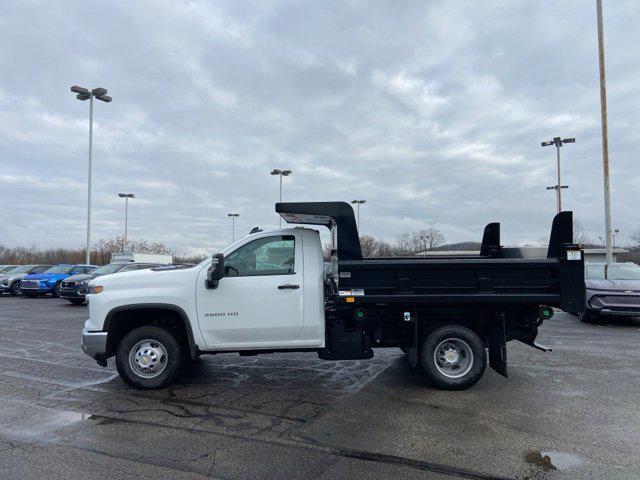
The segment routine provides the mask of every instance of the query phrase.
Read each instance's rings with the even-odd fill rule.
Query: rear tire
[[[466,327],[455,325],[451,325],[438,328],[432,332],[424,339],[420,353],[420,363],[424,374],[429,382],[438,388],[446,390],[464,390],[478,382],[483,375],[487,365],[487,354],[481,339],[476,333]]]
[[[21,288],[21,283],[17,280],[11,287],[10,292],[12,296],[14,296],[18,297],[23,295]]]
[[[133,330],[124,336],[118,346],[116,354],[116,364],[119,375],[130,386],[137,389],[157,389],[162,388],[170,384],[180,372],[183,355],[180,345],[174,336],[163,328],[152,326],[145,326]]]

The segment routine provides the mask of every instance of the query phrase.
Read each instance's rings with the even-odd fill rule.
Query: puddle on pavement
[[[43,415],[36,415],[29,420],[26,424],[21,425],[20,433],[29,436],[36,436],[53,431],[59,428],[65,427],[87,419],[91,416],[83,412],[79,412],[62,410],[55,410]]]
[[[567,453],[554,451],[530,451],[525,456],[525,461],[531,464],[533,464],[545,471],[552,471],[557,470],[564,471],[582,465],[584,462],[579,456]]]
[[[14,404],[9,402],[3,411],[2,419],[0,421],[0,433],[11,437],[28,438],[35,437],[42,438],[47,436],[57,430],[91,418],[90,414],[83,412],[47,408],[24,402]]]

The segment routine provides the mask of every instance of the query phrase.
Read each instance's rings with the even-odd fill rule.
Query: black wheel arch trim
[[[108,332],[112,318],[118,313],[125,311],[151,309],[156,309],[172,311],[178,313],[179,317],[184,325],[187,335],[191,358],[194,359],[198,357],[199,353],[198,347],[195,343],[192,328],[187,314],[182,308],[174,304],[154,303],[150,303],[146,304],[133,304],[116,307],[109,311],[106,316],[102,330]]]

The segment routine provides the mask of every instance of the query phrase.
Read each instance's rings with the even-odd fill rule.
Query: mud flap
[[[503,314],[498,314],[489,322],[488,327],[489,355],[489,362],[491,368],[502,376],[507,377],[507,354],[505,328],[505,320]]]
[[[411,322],[412,333],[411,344],[407,350],[407,354],[409,363],[412,368],[417,368],[419,363],[419,348],[418,341],[419,337],[418,326],[418,319],[417,310],[413,310],[413,318]],[[405,314],[405,320],[406,318],[406,312]]]

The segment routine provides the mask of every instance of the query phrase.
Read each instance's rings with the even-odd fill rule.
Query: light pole
[[[366,203],[366,200],[352,200],[351,204],[356,204],[357,206],[357,223],[358,233],[360,236],[360,205]]]
[[[239,215],[238,213],[227,213],[228,217],[231,217],[232,221],[232,242],[236,241],[235,240],[235,219],[240,216]]]
[[[604,45],[603,15],[602,10],[602,0],[596,0],[597,14],[598,43],[599,61],[600,93],[602,142],[603,162],[604,198],[605,216],[606,264],[613,263],[611,220],[610,191],[609,172],[608,138],[607,115],[606,84],[605,56]]]
[[[614,229],[612,233],[612,248],[614,252],[616,248],[615,241],[616,236],[618,235],[620,231],[619,229]]]
[[[117,195],[121,198],[125,198],[125,220],[124,241],[124,247],[125,249],[127,244],[128,222],[128,202],[129,198],[135,198],[135,195],[131,193],[120,193]]]
[[[556,190],[557,194],[557,210],[559,214],[562,210],[561,190],[569,187],[561,184],[560,154],[560,149],[564,143],[575,143],[575,138],[569,138],[561,139],[561,137],[554,137],[554,139],[549,141],[544,141],[540,143],[544,147],[554,145],[556,146],[557,154],[557,185],[545,188],[548,190]]]
[[[92,148],[93,126],[93,101],[94,97],[106,103],[113,101],[111,97],[107,95],[107,90],[101,87],[90,90],[83,87],[76,86],[72,86],[71,91],[77,94],[76,98],[83,101],[90,100],[89,138],[89,151],[88,174],[88,190],[87,213],[86,251],[85,258],[86,264],[90,264],[90,247],[91,213],[91,199],[92,177]]]
[[[280,204],[282,202],[283,180],[282,181],[283,176],[288,176],[293,173],[292,172],[291,170],[287,170],[275,169],[270,172],[271,175],[278,175],[279,177],[279,183],[280,191],[279,200]],[[281,228],[281,223],[282,219],[283,218],[279,217],[279,228]]]

